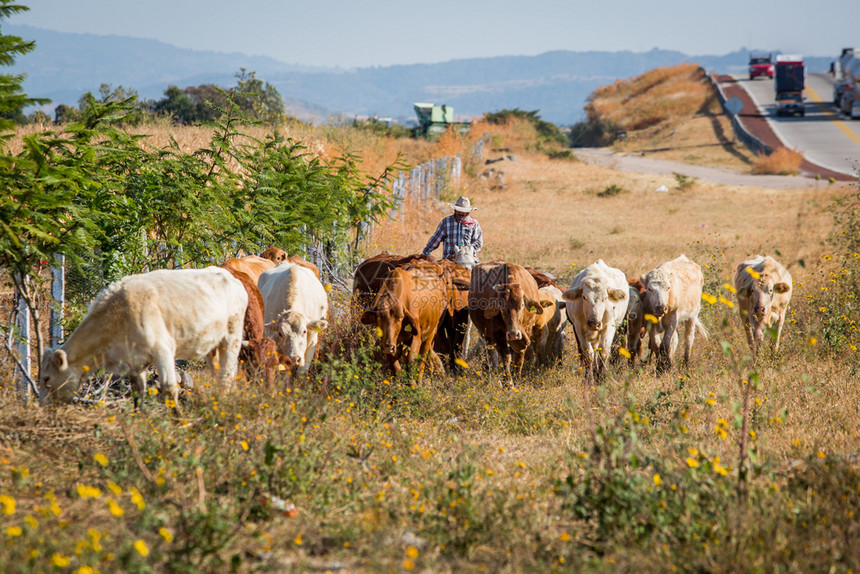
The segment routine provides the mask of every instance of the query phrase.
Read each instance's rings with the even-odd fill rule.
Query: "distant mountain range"
[[[748,56],[746,48],[721,56],[690,56],[679,52],[654,49],[645,53],[596,51],[590,52],[553,51],[535,56],[511,56],[455,60],[450,62],[352,69],[316,68],[286,63],[266,57],[183,49],[158,41],[119,36],[63,33],[25,26],[4,24],[3,32],[36,41],[36,51],[18,58],[13,71],[26,73],[25,92],[34,97],[49,97],[54,103],[76,104],[82,93],[96,92],[102,82],[137,90],[142,98],[159,99],[170,84],[181,87],[210,83],[225,86],[235,85],[234,74],[242,67],[256,72],[258,77],[274,85],[282,95],[289,113],[304,120],[325,121],[331,117],[378,116],[405,120],[414,118],[413,102],[429,102],[452,105],[458,116],[467,118],[502,109],[518,107],[525,110],[539,110],[542,119],[563,125],[582,120],[587,96],[598,87],[657,67],[693,62],[722,73],[745,73]],[[826,72],[832,57],[807,57],[809,72]]]

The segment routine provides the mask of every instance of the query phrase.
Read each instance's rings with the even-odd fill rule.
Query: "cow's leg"
[[[420,384],[422,382],[424,369],[427,361],[431,359],[432,347],[435,336],[435,328],[424,340],[419,339],[419,344],[418,355],[420,356],[419,373],[418,380]],[[436,360],[441,367],[441,361],[438,356],[434,354]]]
[[[612,345],[615,334],[615,328],[608,327],[602,338],[600,345],[595,354],[597,363],[596,378],[597,382],[601,382],[603,379],[607,365],[610,364],[612,352]]]
[[[687,367],[690,362],[693,344],[695,336],[695,324],[696,318],[693,317],[685,321],[685,338],[684,361],[684,366]]]
[[[743,326],[747,339],[750,349],[754,351],[754,344],[753,333],[750,318],[748,312],[742,308],[741,308],[739,312],[741,317],[741,322]]]
[[[179,390],[178,379],[175,367],[175,357],[173,349],[160,348],[156,353],[154,361],[162,389],[165,394],[165,400],[172,400],[171,407],[176,414],[178,414],[179,405],[178,401],[179,395]]]
[[[657,363],[657,373],[661,374],[672,368],[674,353],[674,347],[677,343],[676,333],[677,329],[677,314],[673,313],[670,317],[664,317],[662,321],[664,329],[662,336]]]
[[[141,408],[142,406],[146,391],[146,385],[147,371],[145,369],[138,371],[132,370],[129,374],[129,378],[132,385],[132,394],[135,409]]]
[[[781,331],[782,331],[785,319],[785,311],[779,317],[777,324],[776,332],[776,336],[774,344],[774,353],[777,353],[779,350],[779,346],[781,338]]]
[[[222,381],[232,388],[238,372],[238,359],[242,346],[242,331],[241,326],[236,332],[230,333],[223,343],[223,350],[221,354],[221,359],[223,362],[221,371]]]
[[[510,349],[507,343],[506,337],[503,330],[497,330],[494,334],[496,352],[498,353],[501,366],[503,367],[507,383],[512,384],[510,365]]]
[[[464,360],[468,360],[469,354],[471,347],[471,328],[472,324],[471,319],[467,314],[465,326],[463,327],[462,340],[459,349],[458,356]]]
[[[299,369],[299,375],[306,376],[309,371],[311,363],[315,356],[318,345],[318,333],[314,332],[308,339],[308,343],[304,357],[304,364]]]

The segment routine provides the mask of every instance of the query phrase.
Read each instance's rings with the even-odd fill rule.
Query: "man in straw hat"
[[[449,204],[454,210],[453,215],[445,217],[441,222],[423,250],[423,254],[428,255],[443,242],[443,259],[454,259],[460,246],[467,245],[471,246],[476,254],[480,251],[483,245],[482,231],[479,222],[470,215],[476,208],[471,207],[470,200],[466,197],[460,196],[453,205]]]

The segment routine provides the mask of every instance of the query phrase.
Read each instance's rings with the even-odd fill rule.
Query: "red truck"
[[[773,80],[774,74],[774,67],[771,55],[752,55],[751,53],[749,60],[749,78],[752,80],[760,76],[764,76]]]
[[[803,92],[805,85],[805,69],[803,57],[799,55],[778,55],[776,59],[776,70],[774,86],[775,92],[776,116],[799,114],[802,118],[805,114]]]

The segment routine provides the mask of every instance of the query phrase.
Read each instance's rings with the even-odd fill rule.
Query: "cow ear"
[[[62,349],[58,349],[53,351],[53,356],[49,357],[54,366],[60,371],[64,371],[68,369],[68,357],[66,352]],[[50,349],[44,352],[49,353]]]
[[[308,323],[308,329],[312,331],[318,332],[323,330],[328,327],[328,322],[322,319],[320,320],[312,321]]]
[[[791,288],[787,283],[783,282],[779,282],[774,285],[774,290],[778,293],[784,293],[788,292]]]
[[[541,307],[546,308],[551,307],[556,305],[556,301],[554,300],[543,300],[539,303]]]
[[[360,320],[361,323],[367,325],[374,325],[376,322],[376,313],[372,311],[366,311],[361,315]]]
[[[526,308],[530,313],[538,315],[543,315],[543,307],[541,303],[533,301],[527,299],[524,303]]]
[[[573,302],[579,299],[582,295],[582,288],[576,288],[574,289],[568,289],[562,294],[562,298],[566,301]]]
[[[507,287],[507,286],[500,284],[498,284],[493,286],[493,288],[496,292],[500,293],[504,293],[506,291]]]
[[[608,289],[608,295],[611,301],[617,302],[623,300],[628,293],[626,290],[618,289]]]
[[[743,297],[745,298],[750,296],[751,292],[751,287],[750,285],[746,285],[737,290],[737,294],[739,297]]]

